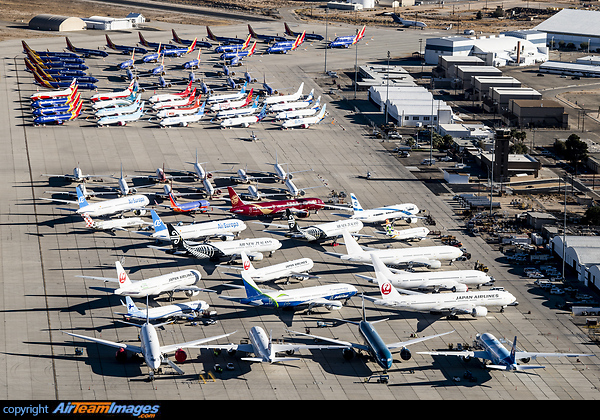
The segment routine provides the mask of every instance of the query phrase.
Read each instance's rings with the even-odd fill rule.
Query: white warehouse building
[[[557,48],[560,41],[563,41],[565,44],[572,43],[579,49],[582,43],[589,44],[589,50],[594,51],[600,48],[600,11],[581,10],[573,9],[563,9],[554,15],[532,29],[546,33],[548,44],[554,42],[553,50]]]

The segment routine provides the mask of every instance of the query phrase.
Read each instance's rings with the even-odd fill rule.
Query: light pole
[[[354,90],[354,100],[356,100],[357,88],[357,71],[358,69],[357,64],[358,46],[358,42],[356,42],[355,47],[355,71]],[[356,32],[356,38],[358,35],[359,29],[357,27]]]
[[[389,69],[390,55],[390,51],[387,51],[387,81],[386,92],[385,113],[385,121],[387,127],[388,121],[388,110],[389,90]]]
[[[422,38],[420,38],[419,41],[419,55],[421,62],[421,79],[423,75],[423,65],[424,54],[422,48]]]
[[[328,37],[327,33],[328,29],[328,9],[326,6],[325,10],[326,18],[326,26],[325,39],[326,43],[325,48],[325,55],[324,72],[326,75],[327,71],[327,56],[328,44],[327,46]]]

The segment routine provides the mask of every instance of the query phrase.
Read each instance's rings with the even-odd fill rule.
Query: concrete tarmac
[[[377,141],[369,136],[371,130],[338,95],[328,95],[332,79],[325,75],[325,50],[320,42],[306,43],[292,54],[273,56],[256,54],[235,70],[237,79],[247,70],[259,81],[250,85],[260,91],[263,77],[282,93],[295,92],[301,81],[327,104],[328,115],[322,123],[307,129],[283,130],[270,117],[248,128],[221,129],[206,117],[198,124],[161,130],[150,112],[140,121],[121,127],[97,128],[89,112],[62,126],[33,127],[28,98],[37,89],[25,68],[19,40],[0,43],[2,54],[0,73],[0,122],[5,131],[0,140],[5,156],[0,166],[2,198],[0,202],[1,299],[0,390],[3,399],[89,400],[300,399],[340,400],[399,399],[450,400],[599,399],[599,357],[538,359],[546,368],[531,375],[484,370],[479,362],[414,354],[428,349],[447,349],[449,343],[472,343],[477,333],[489,332],[510,342],[517,334],[519,347],[527,351],[599,353],[597,348],[573,322],[571,314],[551,308],[531,282],[516,274],[513,268],[497,261],[501,255],[479,238],[465,235],[450,194],[435,195]],[[80,217],[63,208],[74,207],[40,200],[50,190],[74,191],[75,185],[40,176],[44,173],[67,174],[78,164],[85,173],[118,175],[121,165],[128,176],[152,174],[156,168],[190,171],[196,150],[207,171],[247,168],[249,172],[270,171],[277,156],[288,171],[315,170],[297,174],[293,179],[298,187],[324,186],[306,191],[308,196],[326,197],[330,190],[356,193],[365,208],[410,201],[429,212],[437,222],[435,229],[459,237],[473,258],[441,269],[471,269],[475,259],[489,266],[496,283],[516,295],[519,305],[500,312],[494,307],[484,319],[463,315],[451,322],[438,315],[384,309],[365,303],[368,320],[390,319],[375,326],[386,343],[408,340],[411,334],[427,335],[456,330],[452,334],[412,346],[413,358],[405,362],[396,354],[388,385],[364,379],[381,372],[376,364],[364,357],[346,361],[338,350],[300,352],[301,360],[282,364],[250,364],[235,357],[204,350],[189,350],[182,377],[166,366],[154,382],[147,381],[148,369],[142,362],[117,363],[114,349],[74,339],[62,332],[73,332],[114,341],[137,343],[138,329],[114,322],[123,309],[119,299],[104,288],[112,284],[75,276],[79,275],[116,277],[114,262],[120,259],[133,281],[186,268],[196,268],[202,272],[202,286],[219,291],[193,297],[206,300],[217,313],[215,325],[175,323],[158,330],[162,345],[237,331],[227,339],[236,343],[246,339],[251,326],[261,326],[276,339],[288,339],[287,328],[361,343],[356,326],[345,322],[330,328],[317,328],[317,322],[336,319],[359,320],[362,314],[360,297],[355,297],[337,313],[318,308],[312,313],[246,307],[218,298],[218,294],[241,296],[242,290],[225,286],[241,282],[213,263],[166,254],[148,247],[152,242],[133,232],[102,233],[88,231]],[[339,282],[354,283],[361,293],[377,295],[377,288],[353,274],[373,272],[369,266],[344,264],[323,252],[344,252],[345,246],[314,245],[263,232],[261,226],[246,218],[249,227],[241,237],[273,236],[283,241],[282,249],[254,265],[260,267],[302,257],[313,258],[318,278],[266,287],[287,289]],[[388,49],[395,58],[418,51],[420,40],[443,32],[373,28],[355,48],[327,51],[327,70],[353,72],[354,63],[384,63]],[[88,58],[89,73],[99,78],[98,91],[123,89],[116,65],[128,57],[112,51],[107,59]],[[201,69],[196,72],[212,89],[225,91],[224,77],[217,76],[218,57],[213,51],[203,51]],[[185,222],[224,219],[229,214],[215,207],[228,205],[223,195],[212,200],[214,211],[193,217],[159,209],[164,221]],[[165,79],[180,82],[168,91],[182,90],[188,73],[179,68],[187,58],[167,59]],[[360,242],[377,247],[402,247],[440,244],[431,238],[412,245],[388,242],[374,233],[378,226],[367,226],[362,232],[376,236]],[[105,44],[102,31],[68,34],[74,44],[94,49]],[[49,34],[48,38],[29,41],[34,49],[62,50],[65,38]],[[324,210],[298,222],[302,225],[335,220],[339,211]],[[153,22],[156,31],[143,33],[151,41],[169,40],[171,28]],[[138,38],[135,30],[110,34],[115,43],[133,45]],[[335,24],[327,27],[329,37],[354,34],[357,27]],[[253,24],[256,32],[283,33],[283,22]],[[219,35],[245,37],[246,24],[218,28]],[[181,37],[203,36],[205,28],[182,26],[175,27]],[[294,29],[325,34],[324,25],[294,23]],[[478,381],[453,381],[469,369]],[[216,373],[213,365],[233,362],[234,369]],[[175,183],[174,189],[188,190],[192,183]],[[105,177],[97,188],[117,182]],[[224,192],[225,179],[214,179]],[[142,97],[146,100],[156,89],[150,88]],[[150,304],[167,304],[163,296]],[[342,91],[343,96],[352,99],[353,91]],[[366,171],[371,171],[375,179],[365,180]],[[188,300],[183,294],[176,294],[176,300]],[[248,141],[253,131],[259,141]],[[280,186],[264,182],[266,189]]]

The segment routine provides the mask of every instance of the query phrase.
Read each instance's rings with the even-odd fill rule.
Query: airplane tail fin
[[[127,287],[132,285],[133,284],[119,261],[115,262],[116,267],[118,280],[119,284],[119,288]]]
[[[168,222],[167,227],[172,246],[175,250],[184,248],[183,244],[184,240],[180,233],[170,224]]]
[[[161,232],[167,230],[166,226],[162,220],[158,215],[154,209],[151,209],[151,214],[152,218],[153,226],[155,233]]]
[[[229,196],[231,203],[232,208],[243,206],[245,204],[232,187],[227,187],[228,189]]]
[[[371,254],[371,259],[374,267],[378,285],[383,299],[391,299],[396,298],[400,296],[399,292],[394,288],[390,281],[388,276],[384,273],[389,272],[386,266],[382,263],[380,259],[373,254]]]
[[[127,314],[130,315],[141,316],[139,315],[145,313],[139,309],[133,300],[130,296],[126,296],[125,299],[126,301],[125,305],[127,308]]]
[[[293,32],[286,22],[284,22],[284,26],[286,35],[290,36],[294,36],[294,34]]]
[[[188,48],[187,53],[193,52],[196,47],[197,41],[197,37],[195,37],[192,43]]]
[[[254,38],[258,38],[256,33],[255,32],[252,28],[250,24],[248,24],[248,27],[250,35]]]
[[[79,207],[79,208],[83,208],[89,205],[89,204],[87,201],[80,185],[76,186],[77,200]]]
[[[69,51],[76,52],[75,49],[75,48],[71,42],[68,37],[65,37],[67,46],[67,48]]]
[[[516,363],[516,350],[517,336],[515,336],[512,347],[511,346],[510,357],[510,363],[511,365],[515,365]]]
[[[249,49],[248,57],[249,57],[254,54],[256,46],[256,41],[254,41],[254,42],[250,50]]]
[[[351,193],[350,196],[351,196],[351,200],[354,213],[355,214],[358,212],[364,211],[358,200],[354,194],[355,193]]]
[[[243,105],[244,108],[246,106],[251,102],[253,93],[253,89],[252,87],[246,98],[246,100],[244,104]]]
[[[149,45],[148,43],[143,36],[141,32],[138,32],[140,42],[139,43],[144,46],[148,47]]]
[[[242,45],[241,50],[245,50],[250,45],[251,35],[248,35],[248,36],[246,40]]]
[[[319,122],[322,121],[325,115],[326,109],[326,105],[328,104],[324,104],[319,113],[317,116],[317,118]]]
[[[302,95],[304,84],[304,82],[302,82],[297,92],[297,95]]]
[[[247,298],[251,298],[255,297],[262,296],[263,294],[256,284],[252,279],[248,273],[244,271],[242,271],[242,278],[246,293]]]
[[[176,33],[174,29],[172,29],[172,37],[173,41],[178,42],[176,43],[180,43],[181,39],[179,37]]]
[[[109,34],[105,34],[105,37],[107,42],[107,46],[112,49],[116,49],[115,45],[111,40],[108,35]]]
[[[358,243],[347,230],[344,230],[343,233],[344,243],[346,247],[347,254],[350,255],[361,254],[365,252],[360,246]]]
[[[266,117],[267,109],[267,104],[265,104],[262,109],[260,113],[259,113],[257,117],[258,121],[260,121]]]
[[[217,41],[217,39],[216,37],[212,32],[208,26],[206,26],[207,32],[207,34],[208,38],[214,41]]]
[[[241,255],[243,270],[244,273],[246,273],[250,274],[256,270],[252,264],[250,260],[245,251],[241,251]]]
[[[292,213],[290,209],[286,209],[286,217],[288,222],[288,226],[291,232],[299,232],[300,230]]]
[[[90,228],[94,228],[95,227],[95,223],[91,217],[87,213],[83,213],[82,216],[86,224],[86,227]]]

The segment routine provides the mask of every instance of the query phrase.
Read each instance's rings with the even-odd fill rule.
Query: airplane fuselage
[[[162,362],[162,357],[158,335],[155,328],[152,324],[146,323],[141,326],[139,335],[141,344],[142,353],[145,363],[152,371],[156,371],[160,366]]]
[[[440,246],[434,246],[407,248],[381,249],[375,251],[363,252],[355,254],[342,256],[341,259],[356,262],[362,262],[367,263],[371,261],[370,252],[378,256],[384,264],[388,264],[415,263],[427,261],[451,261],[462,256],[463,252],[459,248],[445,245]]]
[[[196,270],[187,269],[175,272],[135,282],[129,287],[121,287],[114,290],[114,294],[118,295],[127,296],[134,298],[139,298],[149,296],[153,296],[172,291],[180,287],[191,286],[200,280],[201,274]]]
[[[132,195],[134,196],[124,197],[93,203],[78,209],[77,213],[81,214],[86,213],[93,217],[115,214],[115,213],[129,211],[142,208],[150,204],[149,199],[143,195]]]
[[[146,315],[146,309],[138,309],[137,311],[133,311],[129,308],[128,313],[125,315],[130,318],[145,319],[147,316],[149,320],[166,319],[193,312],[199,313],[209,308],[209,306],[205,301],[197,300],[198,301],[184,302],[170,305],[148,308],[148,315]]]
[[[359,211],[355,211],[351,218],[360,220],[367,223],[373,223],[385,221],[387,219],[396,219],[400,218],[405,219],[409,219],[414,215],[415,215],[420,211],[416,205],[409,203],[405,204],[400,204],[373,209]]]
[[[269,202],[246,204],[232,207],[229,211],[232,213],[241,215],[250,216],[275,215],[285,212],[286,209],[291,209],[309,211],[322,209],[325,205],[321,199],[315,198],[299,198],[297,199],[273,201]]]
[[[246,229],[247,227],[243,221],[235,219],[225,219],[227,220],[214,221],[190,224],[191,225],[177,226],[174,227],[184,239],[196,239],[231,234],[237,234]],[[159,240],[168,241],[170,240],[167,229],[153,233],[152,237]]]
[[[368,348],[370,354],[374,359],[378,365],[386,371],[392,367],[393,357],[389,349],[380,336],[374,328],[371,323],[363,320],[359,324],[359,331],[363,339],[365,344]]]
[[[495,306],[504,307],[515,303],[516,300],[514,296],[508,292],[500,291],[482,291],[480,292],[467,292],[403,295],[396,300],[388,301],[383,300],[375,301],[376,303],[412,311],[425,311],[438,312],[451,311],[455,308],[465,308]]]
[[[358,293],[357,289],[353,285],[342,283],[337,284],[316,286],[297,289],[276,291],[276,293],[270,293],[269,296],[264,295],[248,298],[243,298],[238,301],[241,303],[254,306],[261,306],[282,308],[291,307],[308,304],[315,299],[323,299],[333,301],[350,298]]]
[[[261,282],[291,277],[298,273],[302,273],[312,269],[315,263],[309,258],[302,258],[295,260],[286,262],[262,268],[259,268],[252,271],[248,272],[249,276],[256,281]]]
[[[431,272],[408,272],[400,274],[396,273],[392,274],[389,279],[393,286],[403,289],[436,288],[443,287],[444,284],[450,284],[457,283],[472,287],[481,285],[487,283],[491,280],[488,275],[478,270],[459,270],[455,271]]]

